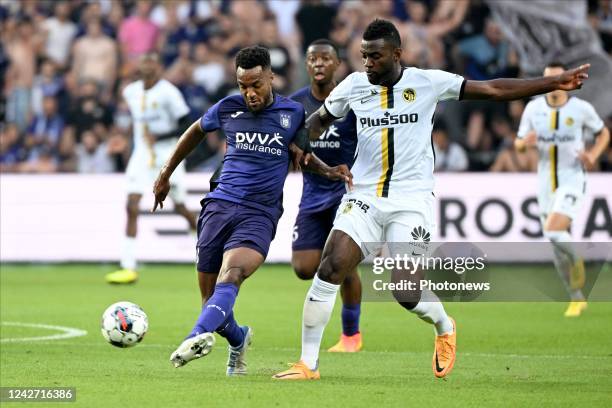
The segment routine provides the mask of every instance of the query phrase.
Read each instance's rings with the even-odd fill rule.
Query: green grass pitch
[[[299,357],[302,303],[309,283],[298,281],[288,266],[265,266],[244,284],[236,305],[236,316],[239,323],[252,325],[255,331],[254,344],[248,355],[250,375],[240,378],[225,378],[226,344],[221,337],[210,355],[179,369],[172,368],[167,358],[191,328],[200,310],[196,276],[192,266],[158,265],[142,268],[140,282],[130,286],[108,286],[103,281],[104,274],[112,269],[112,265],[75,265],[29,266],[1,265],[1,321],[67,326],[88,331],[87,336],[53,341],[7,342],[7,339],[52,335],[58,332],[7,325],[1,325],[1,386],[68,386],[77,388],[77,402],[66,406],[93,407],[226,407],[230,406],[291,407],[363,406],[367,407],[480,406],[610,406],[612,397],[612,303],[592,302],[583,317],[572,319],[563,318],[565,303],[450,303],[445,306],[458,323],[458,357],[454,370],[446,381],[435,379],[430,368],[434,334],[431,327],[393,303],[367,303],[363,305],[362,323],[365,351],[350,356],[321,352],[320,362],[322,380],[317,382],[273,382],[269,377]],[[103,341],[99,328],[101,312],[109,305],[118,300],[128,300],[140,304],[149,315],[150,329],[143,342],[132,349],[116,349]],[[339,301],[323,339],[324,350],[334,344],[340,334]],[[35,407],[54,406],[58,404],[35,403]]]

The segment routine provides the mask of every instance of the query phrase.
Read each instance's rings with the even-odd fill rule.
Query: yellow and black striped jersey
[[[529,102],[526,106],[522,116],[517,136],[522,139],[531,131],[535,131],[537,138],[537,146],[539,154],[538,174],[541,187],[546,190],[553,192],[562,184],[582,191],[585,179],[582,164],[578,156],[580,151],[584,149],[584,141],[588,134],[598,134],[605,125],[591,104],[574,96],[570,97],[564,105],[556,107],[549,106],[544,96],[540,96]]]
[[[378,196],[401,200],[407,193],[433,191],[434,156],[431,139],[434,112],[438,101],[460,98],[465,80],[461,76],[438,70],[423,70],[415,68],[405,68],[397,82],[391,87],[372,85],[364,72],[353,73],[336,86],[325,101],[325,106],[329,113],[336,117],[343,117],[352,109],[357,118],[357,133],[358,139],[355,163],[351,169],[355,191]]]

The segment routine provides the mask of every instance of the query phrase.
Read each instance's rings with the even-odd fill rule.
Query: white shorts
[[[333,229],[345,232],[360,246],[365,257],[380,251],[382,243],[411,242],[418,242],[427,243],[434,240],[434,233],[436,229],[434,218],[434,196],[430,193],[416,193],[400,201],[351,192],[344,195],[334,221]]]
[[[544,223],[548,215],[552,213],[561,213],[573,220],[577,216],[584,198],[584,190],[582,189],[569,186],[561,186],[554,192],[549,190],[540,192],[538,196],[538,201],[542,222]]]
[[[159,149],[156,152],[155,162],[151,163],[151,157],[148,151],[135,150],[130,158],[126,171],[127,179],[127,190],[128,194],[143,194],[152,192],[154,183],[162,167],[169,156],[169,152]],[[172,200],[176,203],[184,203],[186,198],[186,189],[184,180],[185,176],[185,168],[182,162],[175,170],[170,178],[171,187],[169,195]]]

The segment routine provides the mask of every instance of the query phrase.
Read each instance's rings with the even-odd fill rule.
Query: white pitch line
[[[0,322],[2,326],[26,327],[39,329],[61,331],[62,333],[53,335],[32,337],[10,338],[6,338],[0,339],[0,343],[24,342],[41,341],[60,340],[84,336],[87,335],[87,331],[75,328],[60,326],[19,322]]]

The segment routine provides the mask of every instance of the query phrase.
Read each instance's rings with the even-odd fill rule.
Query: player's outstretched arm
[[[173,152],[162,168],[153,187],[153,192],[155,196],[155,201],[151,212],[154,212],[158,206],[163,209],[163,203],[170,189],[169,179],[175,169],[186,157],[204,138],[206,134],[201,127],[198,119],[182,134]]]
[[[607,148],[609,144],[610,140],[610,133],[608,128],[604,126],[597,136],[594,145],[587,151],[580,152],[579,157],[583,164],[589,168],[593,167],[601,155]]]
[[[306,120],[305,124],[305,128],[308,129],[308,135],[310,140],[317,140],[320,136],[337,118],[330,114],[327,110],[323,104],[319,109],[310,115]]]
[[[349,190],[352,190],[353,185],[352,182],[353,176],[349,168],[346,164],[330,167],[313,153],[308,163],[302,163],[302,169],[309,172],[320,175],[334,181],[342,181],[349,184]]]
[[[562,90],[569,91],[580,88],[585,80],[588,78],[588,70],[591,64],[585,64],[576,68],[568,70],[557,76],[540,77],[531,79],[510,79],[504,78],[485,81],[479,81],[467,80],[464,90],[463,99],[481,99],[498,100],[502,101],[518,99],[550,92],[556,90]]]

